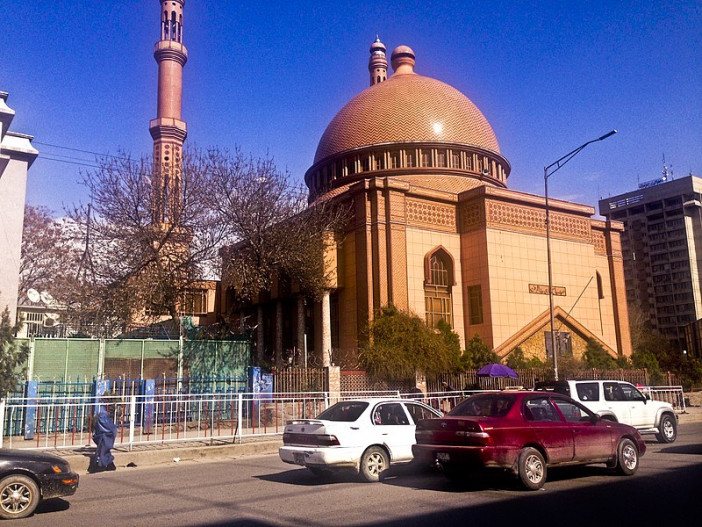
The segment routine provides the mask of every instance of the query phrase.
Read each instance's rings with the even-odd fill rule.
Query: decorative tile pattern
[[[407,199],[407,223],[413,225],[429,226],[438,227],[447,230],[455,231],[456,227],[456,220],[455,207],[450,205],[445,205],[432,202]]]
[[[488,223],[493,226],[498,225],[507,225],[531,232],[545,232],[545,211],[541,209],[521,206],[499,202],[487,202],[487,213]],[[589,218],[583,218],[557,213],[550,213],[552,235],[581,240],[591,240],[591,230]]]
[[[600,255],[607,255],[605,236],[603,232],[597,231],[593,231],[592,237],[593,245],[594,243],[595,254]]]

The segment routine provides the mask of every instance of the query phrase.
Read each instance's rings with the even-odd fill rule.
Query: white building
[[[9,309],[11,320],[14,321],[17,307],[20,261],[27,176],[27,171],[39,153],[31,144],[32,136],[8,130],[16,112],[6,105],[8,93],[0,91],[0,312],[7,306]]]

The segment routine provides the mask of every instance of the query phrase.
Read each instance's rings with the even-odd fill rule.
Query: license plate
[[[294,453],[294,463],[300,465],[305,465],[305,454],[303,453]]]
[[[446,462],[450,461],[450,455],[447,453],[437,453],[436,456],[436,460],[440,462]]]

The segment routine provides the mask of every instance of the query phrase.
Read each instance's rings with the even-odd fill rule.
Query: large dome
[[[412,73],[399,75],[395,74],[385,81],[367,88],[344,106],[329,124],[320,141],[314,159],[314,164],[328,157],[346,151],[366,146],[393,143],[450,143],[474,146],[500,154],[499,144],[492,128],[480,110],[464,95],[452,87],[437,80]]]

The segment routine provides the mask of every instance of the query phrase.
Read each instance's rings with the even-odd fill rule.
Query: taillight
[[[334,435],[315,435],[316,443],[320,446],[336,446],[340,445],[338,438]]]
[[[284,445],[309,446],[320,446],[324,447],[329,446],[337,446],[341,444],[335,435],[325,434],[312,434],[290,433],[283,433],[283,441]]]
[[[485,446],[493,444],[493,439],[489,434],[485,432],[481,432],[463,431],[460,430],[455,432],[456,436],[464,441],[468,444],[475,445],[483,445]]]

